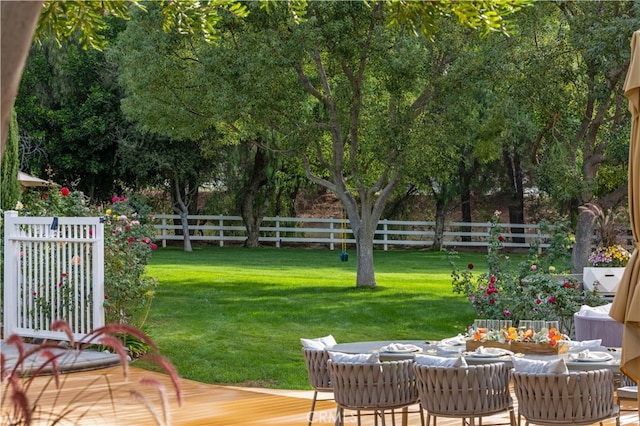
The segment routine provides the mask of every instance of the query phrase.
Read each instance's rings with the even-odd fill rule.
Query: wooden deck
[[[37,377],[28,395],[38,395],[40,389],[45,390],[39,400],[40,411],[34,424],[51,424],[55,416],[50,412],[54,402],[58,410],[63,409],[69,413],[61,424],[96,425],[148,425],[157,424],[150,413],[132,391],[139,391],[148,396],[156,411],[160,411],[161,398],[153,386],[144,386],[139,383],[140,379],[156,381],[171,389],[171,383],[167,375],[130,367],[128,381],[123,379],[121,366],[63,375],[61,389],[57,390],[49,377]],[[168,393],[168,403],[171,425],[183,425],[250,426],[273,425],[291,426],[306,425],[312,391],[288,391],[244,388],[210,385],[182,379],[181,383],[183,394],[183,402],[179,407],[174,394]],[[331,401],[318,401],[313,425],[330,425],[334,424],[335,403]],[[624,411],[621,420],[621,425],[639,425],[637,412]],[[507,415],[483,419],[483,424],[504,423],[508,421]],[[460,420],[438,418],[438,426],[459,426]],[[419,414],[410,414],[409,425],[420,425]],[[373,425],[373,419],[369,416],[364,416],[362,425]],[[355,419],[347,418],[345,424],[356,424]],[[635,408],[635,404],[627,403],[622,408]],[[613,426],[616,422],[610,421],[604,425]],[[401,424],[399,413],[395,424]],[[391,424],[390,414],[387,418],[387,424]],[[1,407],[4,415],[8,407]],[[3,419],[0,424],[6,424]]]

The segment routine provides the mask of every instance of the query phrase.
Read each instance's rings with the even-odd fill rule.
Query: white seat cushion
[[[415,354],[415,361],[418,365],[427,366],[452,367],[467,367],[467,361],[462,357],[452,358],[427,355]]]
[[[512,361],[515,371],[526,373],[536,373],[559,374],[569,373],[564,358],[560,358],[556,360],[549,361],[533,360],[523,359],[525,358],[512,357]]]

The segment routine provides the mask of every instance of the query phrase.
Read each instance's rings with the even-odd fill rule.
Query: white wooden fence
[[[282,247],[287,245],[306,244],[310,245],[319,244],[327,245],[332,250],[345,244],[353,246],[355,242],[348,220],[340,218],[311,218],[265,217],[260,228],[259,242]],[[435,234],[435,221],[401,221],[384,219],[380,221],[373,243],[386,251],[392,246],[403,247],[429,247],[433,245]],[[242,242],[246,240],[246,229],[240,216],[206,215],[188,216],[191,241],[216,242],[222,247],[225,243]],[[464,247],[487,247],[491,223],[446,222],[444,234],[444,246],[457,248]],[[529,248],[533,242],[539,243],[540,248],[548,248],[551,235],[543,232],[538,224],[501,224],[503,231],[501,235],[505,238],[504,247]],[[183,236],[175,234],[182,229],[180,224],[174,224],[174,220],[178,220],[180,216],[160,214],[155,216],[156,241],[162,241],[163,248],[168,241],[183,241]]]
[[[98,217],[55,218],[51,217],[19,217],[16,211],[6,211],[5,215],[4,262],[4,335],[17,334],[21,336],[67,340],[65,333],[51,331],[50,326],[56,320],[63,319],[68,322],[75,339],[79,340],[96,328],[104,326],[104,226]]]

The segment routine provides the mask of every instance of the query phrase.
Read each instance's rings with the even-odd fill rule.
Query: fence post
[[[276,227],[276,248],[280,248],[280,225],[279,216],[277,216],[276,219],[275,223]]]
[[[165,248],[166,248],[166,224],[167,226],[166,218],[163,218],[162,221],[162,228],[161,232],[162,242],[162,247]]]
[[[542,253],[542,246],[541,248],[542,242],[542,231],[540,225],[538,224],[536,228],[536,233],[538,245],[538,250],[537,248],[538,255],[541,255]]]
[[[491,247],[488,243],[488,240],[491,234],[491,224],[490,221],[487,225],[486,232],[487,234],[485,238],[485,242],[487,243],[487,253],[490,253],[491,249]]]
[[[388,238],[388,233],[387,235],[388,229],[388,221],[387,219],[383,219],[383,238],[384,244],[383,246],[385,251],[389,250],[388,249],[388,242],[387,244]]]
[[[6,301],[13,301],[17,300],[17,290],[16,286],[17,278],[17,267],[19,252],[12,247],[11,238],[15,229],[14,221],[18,216],[17,211],[5,211],[4,220],[4,296],[3,303],[4,311],[3,332],[4,339],[13,333],[17,326],[17,305],[14,303],[6,303]]]
[[[222,215],[219,215],[219,234],[220,238],[219,247],[223,247],[224,245],[224,229],[223,231],[224,221]]]
[[[331,221],[329,222],[331,231],[330,234],[330,250],[334,250],[334,234],[333,229],[334,231],[334,218],[331,218]]]

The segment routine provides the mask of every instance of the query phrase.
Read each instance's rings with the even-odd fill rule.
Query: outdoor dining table
[[[416,354],[423,354],[444,357],[458,357],[462,355],[469,365],[497,362],[503,362],[512,367],[511,355],[506,355],[493,357],[477,356],[471,351],[466,351],[465,345],[449,345],[437,340],[391,340],[387,341],[368,341],[345,343],[340,343],[327,348],[330,351],[352,354],[369,353],[379,352],[380,361],[389,361],[412,358]],[[579,360],[576,355],[586,348],[577,346],[570,348],[568,352],[557,354],[513,354],[526,359],[549,361],[564,357],[568,370],[585,371],[606,368],[610,369],[615,373],[620,373],[621,348],[610,348],[601,346],[589,347],[589,351],[598,352],[605,352],[611,355],[611,360]],[[417,351],[381,352],[380,349],[395,343],[406,345],[413,345],[421,349]]]

